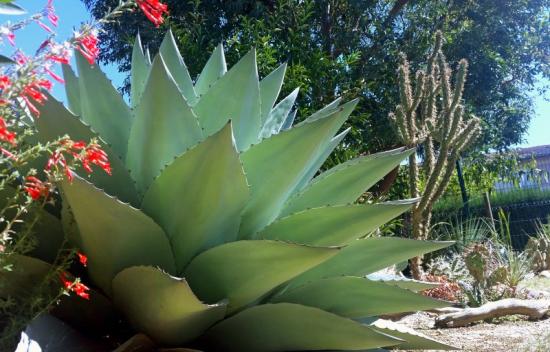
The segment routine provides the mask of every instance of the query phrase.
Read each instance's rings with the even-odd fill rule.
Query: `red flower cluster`
[[[88,173],[92,172],[91,164],[97,165],[108,174],[111,175],[111,167],[106,154],[97,143],[91,143],[88,145],[83,141],[76,142],[69,139],[64,139],[60,143],[63,148],[56,150],[48,160],[45,170],[48,171],[57,166],[61,166],[64,170],[65,174],[69,181],[73,180],[72,170],[71,170],[63,153],[67,153],[71,155],[75,161],[80,162],[82,166]]]
[[[12,132],[10,132],[7,128],[7,126],[5,121],[1,116],[0,118],[0,140],[3,141],[7,142],[13,145],[14,145],[16,144],[15,140],[16,136],[16,133]]]
[[[11,86],[11,81],[9,77],[5,75],[1,75],[0,78],[0,90],[4,90]]]
[[[163,16],[169,14],[168,8],[166,4],[162,3],[158,0],[136,0],[138,5],[148,19],[158,28],[164,21]]]
[[[43,93],[42,89],[51,90],[52,86],[52,83],[46,79],[40,79],[32,82],[26,85],[23,89],[21,97],[25,102],[28,108],[38,117],[40,113],[36,106],[31,102],[29,98],[32,98],[35,103],[42,104],[47,100],[47,96]]]
[[[77,281],[72,281],[67,278],[67,274],[63,272],[60,276],[60,279],[62,283],[66,290],[71,291],[75,293],[79,296],[85,299],[89,300],[90,297],[88,291],[89,291],[89,287],[88,287],[82,283]]]
[[[82,36],[76,39],[77,45],[76,49],[84,56],[91,65],[93,65],[99,55],[99,48],[97,47],[98,41],[96,33],[94,31],[84,36]]]
[[[50,192],[50,188],[49,184],[44,182],[40,180],[34,176],[28,176],[25,185],[25,190],[33,200],[38,200],[43,197],[46,198],[48,197]]]

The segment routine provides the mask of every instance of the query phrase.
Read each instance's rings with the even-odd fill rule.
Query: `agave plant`
[[[169,31],[152,63],[137,37],[132,58],[130,103],[126,103],[97,66],[90,66],[82,56],[77,56],[78,77],[68,66],[64,67],[69,109],[49,98],[35,124],[41,139],[46,140],[67,134],[76,139],[98,138],[111,157],[112,177],[98,173],[61,184],[65,231],[88,258],[88,272],[93,284],[112,300],[136,331],[145,333],[162,346],[198,346],[207,350],[230,351],[365,350],[389,346],[446,349],[444,345],[403,327],[375,319],[380,315],[441,307],[448,304],[412,292],[429,286],[418,281],[370,280],[364,276],[414,256],[446,247],[450,243],[367,236],[376,228],[410,208],[415,200],[358,205],[353,202],[413,151],[399,149],[353,159],[317,175],[318,169],[350,130],[338,132],[356,105],[356,100],[340,105],[340,98],[296,125],[292,109],[298,90],[277,102],[286,67],[285,63],[260,81],[253,50],[227,71],[222,45],[216,48],[198,78],[193,82]]]

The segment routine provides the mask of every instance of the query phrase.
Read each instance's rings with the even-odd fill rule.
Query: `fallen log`
[[[550,300],[532,300],[510,299],[504,299],[499,301],[490,302],[479,307],[462,309],[461,311],[444,314],[436,318],[435,326],[440,328],[453,327],[459,327],[466,326],[474,322],[511,315],[524,315],[528,317],[532,320],[536,320],[541,319],[550,314]]]

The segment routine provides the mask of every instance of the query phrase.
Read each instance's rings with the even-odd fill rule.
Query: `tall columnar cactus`
[[[464,58],[459,62],[454,87],[450,84],[452,72],[441,49],[442,45],[442,33],[437,31],[434,50],[428,59],[426,71],[420,70],[416,72],[414,88],[410,76],[410,69],[406,56],[402,54],[398,74],[400,97],[400,103],[389,117],[397,127],[397,134],[407,148],[421,148],[424,154],[422,165],[424,188],[420,190],[419,166],[416,153],[410,154],[408,163],[410,197],[415,198],[422,194],[421,202],[413,206],[411,220],[411,234],[414,239],[426,239],[431,222],[431,215],[433,206],[443,193],[448,185],[460,153],[474,141],[480,130],[480,121],[476,116],[466,120],[462,97],[467,71],[467,62]],[[410,261],[414,278],[421,278],[421,261],[418,257]]]
[[[70,111],[50,98],[43,106],[35,127],[43,141],[67,133],[77,140],[97,136],[111,157],[112,177],[92,173],[87,180],[76,175],[73,182],[61,183],[65,229],[75,245],[88,256],[88,273],[95,288],[110,298],[136,331],[145,333],[161,345],[192,346],[217,351],[361,350],[396,345],[403,348],[440,349],[448,347],[403,327],[372,318],[379,315],[433,308],[447,305],[413,292],[430,286],[426,282],[366,279],[367,275],[411,257],[445,247],[448,243],[369,236],[378,226],[409,209],[414,200],[364,205],[353,204],[358,197],[411,153],[404,148],[363,157],[346,162],[314,177],[326,158],[348,132],[337,133],[355,106],[355,101],[340,105],[338,100],[293,127],[292,108],[297,91],[275,104],[283,81],[285,64],[260,81],[253,50],[227,71],[222,46],[217,47],[197,80],[192,80],[169,32],[152,64],[137,40],[132,60],[130,103],[129,107],[99,69],[77,56],[78,76],[65,66]]]

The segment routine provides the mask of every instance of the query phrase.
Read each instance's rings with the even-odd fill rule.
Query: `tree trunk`
[[[436,320],[435,327],[463,327],[477,321],[495,318],[510,315],[524,315],[533,320],[540,319],[550,314],[550,300],[532,300],[510,299],[505,299],[488,303],[476,308],[468,308],[459,312],[446,314],[439,316]]]

